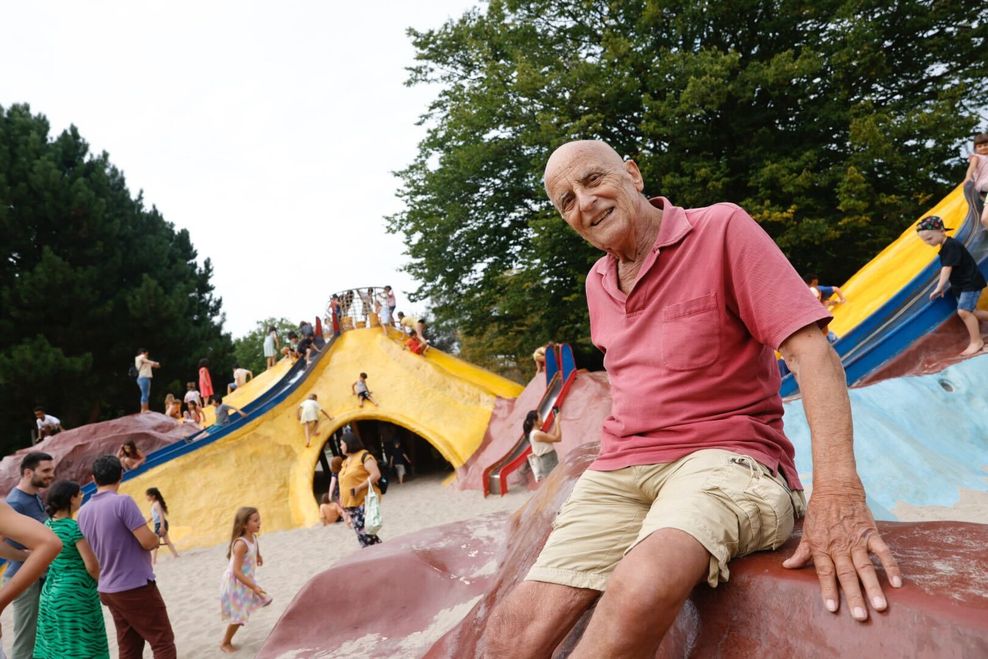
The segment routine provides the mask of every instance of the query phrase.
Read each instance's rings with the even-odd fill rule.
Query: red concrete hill
[[[526,574],[550,532],[552,521],[579,476],[597,454],[596,444],[575,448],[526,505],[509,518],[495,516],[424,530],[360,552],[313,578],[296,596],[270,635],[258,657],[381,656],[464,658],[481,656],[478,642],[494,605]],[[882,523],[878,525],[902,567],[906,585],[901,589],[886,589],[890,609],[863,624],[854,621],[844,609],[836,616],[823,607],[814,570],[785,571],[780,564],[796,548],[798,533],[779,551],[758,553],[731,563],[731,581],[714,590],[702,584],[693,592],[656,657],[830,657],[879,656],[987,657],[988,645],[988,526],[956,522]],[[562,644],[560,657],[568,655],[585,629],[586,615]],[[338,611],[331,625],[326,624],[325,611]],[[341,609],[338,601],[352,603]]]
[[[91,480],[91,465],[93,460],[101,454],[115,453],[124,442],[132,439],[140,451],[145,454],[183,439],[197,431],[193,426],[178,424],[171,418],[159,413],[148,413],[131,415],[108,421],[91,424],[64,431],[46,439],[33,447],[22,449],[0,460],[0,492],[7,494],[19,480],[19,464],[26,453],[36,450],[46,452],[54,457],[56,478],[72,480],[83,484]]]

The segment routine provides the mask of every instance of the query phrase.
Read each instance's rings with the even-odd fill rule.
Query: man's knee
[[[710,555],[700,542],[685,532],[675,529],[666,528],[656,531],[637,545],[622,561],[608,583],[608,595],[619,599],[628,607],[652,610],[663,607],[679,607],[692,589],[706,578],[709,568]]]
[[[600,594],[596,591],[534,581],[523,581],[514,588],[508,596],[502,599],[493,610],[485,628],[483,644],[484,656],[532,656],[551,651],[572,625],[591,605]]]
[[[525,592],[531,590],[533,582],[521,582],[512,589],[508,596],[500,600],[491,613],[490,618],[485,628],[484,636],[491,642],[495,643],[500,639],[510,638],[524,630],[526,622],[530,621],[529,608],[531,601],[530,595]]]

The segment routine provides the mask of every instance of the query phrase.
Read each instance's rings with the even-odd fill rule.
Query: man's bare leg
[[[710,556],[706,549],[691,536],[677,529],[660,529],[640,543],[622,559],[612,576],[588,626],[571,658],[609,658],[654,657],[661,641],[692,589],[707,576]]]
[[[526,581],[517,585],[509,595],[496,606],[488,622],[481,643],[481,656],[498,659],[550,657],[555,647],[560,643],[580,617],[601,593],[595,590],[574,588],[566,586],[541,582]]]

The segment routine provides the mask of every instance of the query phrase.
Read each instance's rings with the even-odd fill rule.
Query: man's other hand
[[[824,605],[829,611],[837,613],[840,599],[838,584],[847,598],[851,614],[856,620],[865,621],[868,617],[868,605],[865,601],[865,594],[873,609],[880,611],[886,610],[887,602],[871,559],[872,552],[877,555],[892,586],[897,588],[902,586],[902,579],[898,565],[887,545],[881,537],[866,503],[863,487],[859,482],[840,485],[830,484],[824,489],[814,489],[808,506],[801,540],[793,555],[782,564],[787,568],[802,568],[812,560],[819,578]]]

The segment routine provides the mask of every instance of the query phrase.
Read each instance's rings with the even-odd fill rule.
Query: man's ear
[[[625,161],[624,166],[627,172],[631,177],[638,192],[642,192],[644,189],[644,183],[643,178],[637,164],[634,160],[629,159]]]

